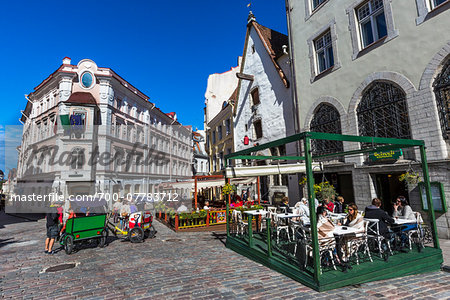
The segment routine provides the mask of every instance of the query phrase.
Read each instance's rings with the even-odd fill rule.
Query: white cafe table
[[[266,215],[267,213],[268,212],[262,209],[258,210],[252,210],[244,211],[245,214],[251,215],[255,216],[253,215]]]
[[[299,214],[289,213],[288,214],[284,213],[278,213],[277,216],[279,218],[287,218],[300,217],[300,215]]]
[[[358,230],[356,228],[347,226],[335,226],[334,231],[333,229],[333,234],[336,235],[340,236],[341,235],[352,234],[356,234]],[[347,229],[344,229],[345,228]]]
[[[418,221],[414,220],[402,219],[397,219],[395,218],[394,224],[397,225],[410,224],[414,224]]]

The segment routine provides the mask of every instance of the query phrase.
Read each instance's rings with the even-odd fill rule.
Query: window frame
[[[251,98],[251,103],[252,107],[254,107],[258,106],[261,102],[260,98],[259,89],[260,88],[256,87],[255,88],[251,90],[250,94]],[[256,92],[257,98],[257,103],[255,103],[255,99],[254,95]]]
[[[320,3],[316,6],[314,6],[314,0],[305,0],[305,21],[306,21],[311,18],[312,14],[313,15],[329,2],[331,1],[329,0],[325,0]]]
[[[377,42],[383,38],[387,36],[387,25],[386,26],[386,35],[380,36],[378,29],[378,16],[383,15],[385,19],[386,24],[386,18],[384,9],[384,5],[380,8],[381,7],[373,9],[372,2],[377,0],[369,0],[355,9],[359,25],[358,28],[360,32],[360,36],[361,48],[364,49],[368,47]],[[373,40],[366,43],[363,36],[363,26],[369,22]],[[360,20],[359,12],[361,8],[367,5],[369,10],[369,14]]]
[[[253,121],[253,125],[254,129],[255,139],[257,140],[261,139],[264,135],[263,132],[262,121],[261,119],[257,119]],[[256,125],[258,122],[260,129],[260,133],[261,133],[259,137],[258,136],[257,126]]]
[[[338,54],[337,39],[337,35],[336,22],[334,18],[329,23],[313,34],[307,41],[309,48],[309,54],[311,75],[310,80],[311,83],[332,72],[338,70],[341,66],[340,60]],[[321,37],[328,33],[326,32],[330,32],[331,38],[331,43],[332,51],[333,55],[334,65],[329,68],[319,72],[317,54],[316,56],[315,42]]]
[[[320,74],[333,67],[334,65],[333,45],[331,35],[331,31],[329,30],[325,32],[320,36],[314,40],[314,47],[316,63],[316,74]],[[319,57],[319,55],[323,55],[324,59],[324,64],[323,69],[321,69],[321,65]],[[318,49],[317,43],[321,40],[322,44],[322,46]],[[328,38],[325,38],[329,35],[329,43],[327,43]],[[330,55],[329,50],[331,47],[331,54],[332,58]]]
[[[418,15],[416,19],[416,25],[420,25],[421,24],[431,17],[449,8],[450,8],[450,1],[448,0],[438,5],[435,5],[434,2],[436,0],[416,0],[417,11]]]
[[[362,36],[358,14],[358,9],[362,7],[366,3],[373,0],[356,0],[345,10],[349,18],[349,27],[351,35],[352,45],[353,50],[352,61],[363,55],[372,49],[374,49],[376,45],[382,45],[388,42],[398,36],[399,34],[398,30],[395,26],[394,22],[391,1],[393,0],[382,0],[387,34],[386,36],[379,39],[370,44],[363,47]]]

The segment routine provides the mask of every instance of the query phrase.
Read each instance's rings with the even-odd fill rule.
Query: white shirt
[[[205,205],[203,208],[203,210],[209,210],[210,208],[209,207]]]

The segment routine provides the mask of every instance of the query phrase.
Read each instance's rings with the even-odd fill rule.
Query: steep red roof
[[[90,104],[97,105],[97,103],[95,99],[92,95],[91,93],[85,92],[74,92],[76,93],[72,93],[68,100],[64,102],[67,102],[65,103],[82,104]]]
[[[288,36],[276,31],[261,25],[255,21],[252,21],[251,23],[255,29],[261,39],[265,45],[265,47],[272,60],[272,61],[280,76],[285,86],[289,88],[289,82],[287,78],[279,64],[278,65],[277,59],[283,55],[283,51],[282,46],[284,45],[288,46]]]
[[[256,22],[253,22],[254,27],[258,30],[266,44],[269,54],[275,59],[277,59],[283,55],[283,51],[282,46],[284,45],[288,45],[288,36],[276,31],[266,27]]]

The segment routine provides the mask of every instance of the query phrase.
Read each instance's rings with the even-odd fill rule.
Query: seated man
[[[388,227],[388,225],[390,225],[394,224],[394,218],[390,217],[385,211],[380,208],[382,203],[380,199],[376,198],[375,197],[372,201],[372,205],[367,206],[365,210],[365,214],[364,217],[368,219],[376,219],[380,221],[379,224],[379,233],[384,236],[389,232]]]

